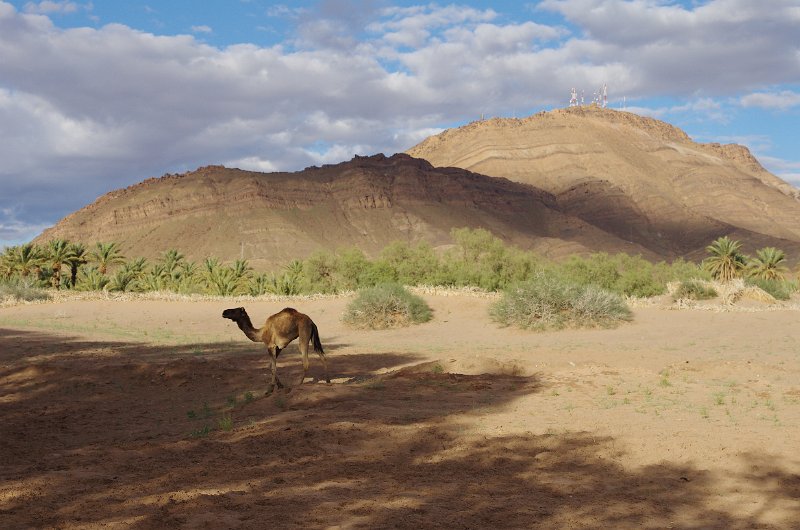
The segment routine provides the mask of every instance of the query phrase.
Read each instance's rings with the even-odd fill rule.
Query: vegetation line
[[[116,242],[98,242],[90,249],[81,243],[53,240],[43,247],[31,243],[7,248],[0,255],[0,304],[15,300],[33,301],[57,297],[62,292],[85,293],[89,296],[119,297],[133,294],[163,299],[173,297],[254,297],[321,296],[348,293],[385,284],[425,286],[429,289],[463,289],[481,296],[492,296],[538,277],[552,277],[565,284],[582,287],[593,286],[618,295],[642,298],[665,294],[668,283],[716,279],[723,281],[742,278],[778,299],[787,299],[797,288],[797,281],[790,278],[784,252],[771,247],[758,250],[753,258],[742,254],[739,243],[723,236],[708,246],[709,257],[699,264],[679,259],[672,262],[651,263],[639,256],[600,253],[572,257],[559,263],[505,244],[486,230],[462,228],[451,232],[455,246],[441,253],[424,242],[413,244],[396,242],[389,245],[372,260],[355,247],[334,252],[320,251],[303,260],[295,260],[275,272],[255,272],[244,258],[225,263],[216,257],[209,257],[200,263],[189,260],[176,249],[168,250],[151,262],[141,257],[125,258]]]

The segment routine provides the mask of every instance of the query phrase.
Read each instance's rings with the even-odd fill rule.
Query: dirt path
[[[292,391],[264,397],[266,360],[260,348],[220,315],[226,302],[118,301],[74,301],[0,308],[0,528],[265,528],[759,528],[796,528],[800,513],[800,311],[718,313],[694,310],[636,309],[634,322],[616,329],[533,333],[499,328],[486,316],[489,300],[472,296],[425,296],[436,312],[433,322],[409,329],[373,332],[349,330],[338,321],[348,299],[246,303],[255,323],[288,304],[310,314],[318,325],[329,357],[334,385],[309,383]],[[281,356],[279,371],[292,379],[299,365],[294,345]],[[321,376],[321,368],[312,355],[311,376]]]

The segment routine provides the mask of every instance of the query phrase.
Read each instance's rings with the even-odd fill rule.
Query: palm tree
[[[245,259],[238,259],[233,263],[233,268],[237,281],[246,281],[250,277],[253,270]]]
[[[87,269],[82,269],[81,274],[76,289],[82,291],[100,291],[105,289],[111,281],[105,275],[100,273],[99,269],[95,266],[92,266]]]
[[[15,262],[14,255],[16,251],[16,247],[5,247],[0,255],[0,279],[9,280],[13,274],[15,269],[14,262]]]
[[[165,251],[161,259],[162,262],[166,271],[171,274],[179,268],[182,264],[185,258],[178,250],[174,249],[169,250]]]
[[[70,256],[67,263],[70,267],[70,284],[71,288],[75,288],[79,268],[83,265],[87,263],[87,251],[85,245],[80,242],[75,242],[70,244]]]
[[[239,287],[240,281],[234,268],[225,266],[216,269],[213,275],[210,277],[208,282],[210,291],[214,294],[225,296],[233,295]]]
[[[774,247],[767,247],[756,251],[757,257],[751,258],[747,265],[748,276],[759,279],[776,280],[782,280],[788,269],[785,264],[786,257],[784,252]]]
[[[733,241],[726,236],[722,236],[715,241],[705,249],[712,255],[703,261],[703,267],[711,273],[714,278],[724,282],[729,281],[739,276],[741,271],[745,268],[746,262],[746,256],[740,252],[741,245],[739,241]]]
[[[67,241],[60,239],[50,240],[48,247],[47,261],[50,265],[52,271],[51,284],[54,289],[59,289],[61,282],[61,271],[62,265],[70,263],[71,253],[71,245]]]
[[[96,242],[95,248],[89,255],[89,259],[97,264],[98,270],[103,276],[107,273],[109,266],[124,262],[125,258],[121,253],[117,243],[115,242],[106,243],[100,242]]]
[[[143,278],[147,263],[146,258],[141,257],[136,259],[125,262],[113,276],[109,285],[109,289],[113,291],[120,291],[124,292],[142,289],[140,283]]]
[[[44,254],[39,246],[32,243],[27,243],[17,247],[13,258],[15,267],[19,272],[23,278],[27,278],[32,272],[38,274],[45,259]]]

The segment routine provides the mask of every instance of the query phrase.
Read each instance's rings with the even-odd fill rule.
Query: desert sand
[[[634,321],[614,329],[530,332],[498,327],[488,316],[490,296],[424,294],[436,314],[431,322],[410,328],[381,331],[353,331],[339,320],[349,298],[231,300],[73,299],[0,308],[0,527],[15,528],[797,528],[800,523],[800,310],[723,311],[669,308],[665,305],[634,308]],[[334,382],[321,384],[322,366],[312,353],[310,377],[303,386],[265,396],[267,360],[262,347],[247,340],[234,324],[220,317],[223,308],[244,305],[256,324],[288,305],[309,314],[318,325]],[[279,357],[279,375],[289,383],[299,372],[299,356],[294,343]]]

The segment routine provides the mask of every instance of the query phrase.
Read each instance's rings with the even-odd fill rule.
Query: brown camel
[[[292,308],[287,308],[269,317],[261,328],[255,329],[244,307],[225,309],[222,314],[223,318],[233,320],[251,341],[265,343],[270,356],[272,379],[268,387],[267,394],[271,393],[276,385],[280,388],[284,388],[277,376],[277,359],[280,351],[295,339],[299,337],[299,347],[302,357],[303,370],[298,385],[302,384],[309,366],[308,353],[309,342],[313,342],[314,351],[318,354],[324,366],[326,382],[330,383],[325,354],[319,336],[317,326],[308,316]]]

